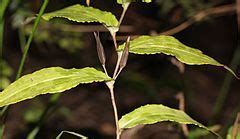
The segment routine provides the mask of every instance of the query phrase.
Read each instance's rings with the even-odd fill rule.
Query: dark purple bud
[[[104,49],[99,36],[99,32],[94,32],[94,35],[96,40],[96,44],[98,56],[101,64],[104,65],[105,65],[105,61],[106,61]]]
[[[126,66],[128,58],[129,52],[130,39],[130,35],[127,39],[126,44],[125,42],[125,47],[121,57],[120,64],[120,68],[124,68]]]

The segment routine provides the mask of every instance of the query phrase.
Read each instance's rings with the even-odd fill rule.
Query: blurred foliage
[[[48,29],[41,29],[41,26],[52,26],[49,28],[62,28],[61,25],[62,24],[52,24],[50,25],[44,22],[42,22],[39,29],[37,31],[35,36],[34,37],[34,41],[39,45],[43,44],[47,44],[49,46],[54,45],[54,46],[56,45],[63,49],[67,50],[68,52],[72,53],[80,49],[84,48],[83,36],[82,33],[74,32],[66,32],[58,30],[59,31],[52,31]],[[32,32],[31,31],[32,26],[26,26],[25,31],[26,35],[28,35]]]
[[[0,90],[2,90],[10,84],[10,82],[9,77],[13,74],[13,70],[12,69],[6,62],[7,61],[0,60],[1,67],[2,69],[1,68],[0,79]]]
[[[65,21],[61,20],[55,20],[56,23],[59,23],[57,24],[47,24],[45,21],[41,22],[39,27],[34,37],[34,42],[38,45],[46,44],[49,46],[56,46],[56,45],[63,49],[64,49],[71,53],[83,48],[83,37],[82,33],[78,33],[63,31],[61,31],[61,28],[65,28],[60,24]],[[31,9],[31,7],[30,3],[26,2],[21,2],[24,0],[16,0],[11,3],[10,8],[14,12],[11,18],[12,18],[12,27],[16,29],[18,29],[19,34],[19,38],[21,46],[22,47],[23,47],[25,42],[26,42],[26,36],[30,35],[32,28],[31,22],[34,18],[35,16]],[[51,31],[51,28],[57,29],[58,30]],[[44,27],[48,27],[49,28],[44,28]]]
[[[159,13],[160,17],[164,16],[168,16],[169,14],[173,14],[173,17],[175,17],[175,20],[179,18],[182,19],[184,19],[194,15],[195,14],[199,11],[213,6],[218,4],[222,2],[222,0],[207,0],[209,1],[203,0],[177,0],[179,1],[173,0],[156,0],[156,2],[158,5]]]

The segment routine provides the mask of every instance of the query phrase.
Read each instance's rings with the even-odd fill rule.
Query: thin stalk
[[[26,44],[24,48],[23,54],[20,64],[17,74],[16,79],[17,79],[21,76],[24,65],[28,51],[30,47],[30,45],[33,39],[34,35],[34,33],[35,33],[41,18],[41,17],[43,14],[46,8],[49,1],[50,0],[44,0],[43,4],[42,5],[38,15],[34,23],[34,25],[31,33]]]
[[[117,75],[120,63],[122,54],[122,52],[118,52],[117,54],[118,56],[117,63],[114,71],[113,78],[116,79],[116,75]]]
[[[106,75],[109,76],[107,70],[106,71],[106,67],[107,66],[103,65],[102,66]]]
[[[115,120],[116,130],[116,139],[120,139],[121,131],[119,127],[118,118],[118,113],[115,99],[114,92],[114,85],[115,81],[109,81],[111,82],[106,82],[106,83],[108,87],[110,92],[112,105],[113,107]]]
[[[121,16],[119,20],[119,26],[120,26],[123,20],[127,10],[130,4],[131,3],[126,3],[122,5],[123,7],[123,12],[122,10]]]

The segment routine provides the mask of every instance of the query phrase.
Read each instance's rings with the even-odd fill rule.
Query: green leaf
[[[65,69],[58,67],[52,67],[50,68],[46,68],[24,76],[19,79],[13,83],[0,93],[0,107],[11,104],[15,103],[28,99],[30,99],[38,95],[50,93],[59,93],[77,86],[79,84],[106,81],[110,80],[112,79],[104,74],[104,73],[93,68],[89,68],[89,67],[81,69]]]
[[[89,22],[98,22],[103,24],[108,27],[117,27],[118,25],[118,21],[114,15],[112,13],[93,8],[94,7],[87,7],[77,4],[60,10],[49,13],[44,14],[42,17],[43,19],[48,20],[49,20],[55,17],[67,18],[69,20],[78,22],[82,23]]]
[[[67,133],[81,138],[84,139],[88,139],[88,138],[84,136],[74,132],[68,131],[62,131],[56,138],[56,139],[60,139],[60,137],[64,134],[62,133]]]
[[[170,108],[162,105],[160,104],[152,104],[150,105],[146,105],[136,109],[133,111],[123,116],[119,121],[119,125],[121,129],[132,128],[138,125],[149,124],[153,124],[159,122],[167,121],[176,122],[182,124],[192,124],[205,129],[213,133],[218,136],[218,135],[200,123],[194,120],[190,117],[184,112],[179,110]]]
[[[153,1],[151,0],[117,0],[118,5],[119,4],[123,4],[133,2],[144,2],[149,3]]]
[[[189,47],[183,44],[172,36],[166,36],[162,35],[160,36],[142,36],[131,41],[130,42],[130,48],[129,52],[131,53],[138,54],[158,54],[162,53],[168,55],[174,56],[180,61],[186,64],[191,65],[199,65],[208,64],[216,66],[220,66],[223,67],[229,71],[236,77],[238,78],[232,70],[226,66],[218,62],[212,58],[202,53],[200,50]],[[124,44],[119,46],[119,51],[123,51],[124,45]]]

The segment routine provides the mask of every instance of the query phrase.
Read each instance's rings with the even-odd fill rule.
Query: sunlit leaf
[[[77,86],[79,84],[106,81],[112,79],[104,74],[104,73],[93,68],[89,68],[89,67],[81,69],[65,69],[58,67],[52,67],[50,68],[46,68],[24,76],[19,79],[6,88],[3,92],[0,92],[0,107],[11,104],[15,103],[28,99],[30,99],[38,95],[50,93],[59,93]]]
[[[224,65],[218,62],[212,58],[202,53],[200,50],[189,47],[185,45],[173,37],[171,36],[165,36],[161,35],[163,36],[142,36],[131,41],[130,42],[130,48],[129,52],[131,53],[138,54],[158,54],[162,53],[168,55],[174,56],[180,61],[186,64],[191,65],[201,65],[206,64],[223,67],[229,71],[235,76],[237,77],[233,71],[231,69]],[[124,44],[119,46],[119,50],[122,51],[124,47]]]
[[[154,124],[154,123],[166,121],[176,122],[182,124],[192,124],[207,130],[217,135],[217,134],[213,132],[209,129],[200,123],[194,120],[184,112],[179,110],[170,108],[162,105],[160,104],[152,104],[150,105],[146,105],[136,109],[133,111],[123,116],[119,121],[119,125],[121,129],[133,128],[134,127],[138,125]]]
[[[102,11],[98,9],[91,7],[87,7],[77,4],[60,10],[49,13],[47,13],[42,16],[44,20],[49,20],[55,17],[67,18],[69,20],[82,23],[89,22],[98,22],[103,24],[108,27],[117,27],[118,25],[118,21],[115,16],[111,13],[110,12]]]

